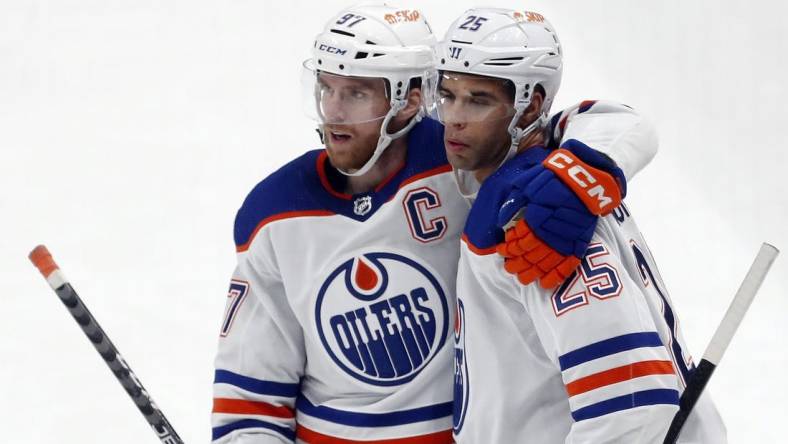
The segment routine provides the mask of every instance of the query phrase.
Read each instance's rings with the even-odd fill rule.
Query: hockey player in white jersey
[[[628,209],[623,204],[599,221],[580,264],[556,290],[546,290],[535,284],[525,286],[504,270],[497,250],[508,258],[507,271],[517,273],[534,247],[534,235],[525,233],[554,212],[579,210],[596,201],[601,208],[610,205],[608,185],[597,180],[598,170],[578,163],[578,155],[594,157],[582,141],[571,139],[557,140],[541,126],[559,87],[562,69],[562,49],[552,26],[538,13],[495,9],[474,9],[466,12],[454,23],[437,49],[441,72],[436,103],[445,131],[447,156],[452,165],[466,170],[459,176],[482,183],[465,225],[457,281],[458,304],[455,325],[455,396],[454,429],[456,443],[661,443],[693,366],[668,295],[650,253]],[[726,443],[725,429],[709,397],[701,398],[679,442]],[[513,202],[526,205],[524,215],[513,232],[504,235],[503,227],[515,212],[506,208]],[[509,152],[510,122],[524,129],[514,153]],[[553,199],[544,199],[545,190],[569,182],[579,193],[553,193]],[[571,225],[552,222],[541,228],[553,233],[575,230]],[[596,156],[596,166],[612,170],[603,156]],[[506,65],[488,63],[492,58],[514,62]]]
[[[334,443],[447,444],[452,442],[452,353],[450,327],[454,323],[456,270],[460,246],[459,237],[469,206],[458,192],[443,147],[443,126],[424,115],[423,97],[434,78],[434,37],[420,12],[385,6],[366,6],[347,9],[331,19],[316,40],[307,68],[312,71],[314,101],[326,150],[309,151],[261,181],[247,197],[236,218],[235,233],[238,264],[231,281],[216,361],[212,436],[215,443]],[[617,113],[600,112],[601,119],[576,137],[587,135],[600,146],[613,145],[634,128],[635,170],[649,161],[656,147],[650,130],[633,111]],[[601,136],[598,127],[617,129]],[[572,119],[560,130],[573,131]]]

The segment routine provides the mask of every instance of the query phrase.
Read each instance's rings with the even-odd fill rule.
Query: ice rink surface
[[[37,243],[46,243],[86,303],[184,439],[191,443],[210,441],[212,362],[234,259],[232,220],[247,191],[268,173],[305,150],[320,147],[312,123],[302,116],[299,68],[323,22],[349,2],[74,0],[0,0],[0,400],[1,443],[158,443],[123,390],[25,256]],[[763,240],[788,251],[786,155],[787,51],[786,6],[779,2],[704,1],[535,1],[489,3],[497,6],[527,8],[543,13],[556,27],[566,53],[563,82],[554,110],[584,99],[614,99],[633,106],[656,123],[661,150],[652,164],[630,183],[628,202],[655,255],[697,360]],[[780,256],[709,387],[736,443],[785,443],[788,350],[788,258]],[[456,16],[479,2],[447,1],[418,4],[440,36]]]

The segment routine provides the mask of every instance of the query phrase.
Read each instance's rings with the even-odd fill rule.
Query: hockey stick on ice
[[[158,408],[133,372],[62,273],[45,246],[39,245],[30,253],[29,258],[46,279],[94,346],[155,432],[163,444],[184,444],[181,439],[163,414]]]
[[[680,410],[675,416],[664,440],[664,444],[675,444],[683,426],[721,359],[771,266],[780,251],[770,244],[763,243],[754,261],[709,344],[699,364],[693,373],[680,399]]]

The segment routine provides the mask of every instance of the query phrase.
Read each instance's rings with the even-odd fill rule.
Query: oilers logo
[[[402,255],[385,252],[376,252],[356,256],[346,261],[333,271],[320,288],[316,302],[315,317],[318,333],[323,345],[333,361],[347,373],[364,382],[381,386],[394,386],[410,381],[433,359],[445,342],[448,329],[448,306],[445,291],[434,275],[421,264]]]
[[[453,427],[455,434],[459,433],[462,428],[468,407],[469,391],[469,376],[466,356],[465,343],[465,314],[463,302],[458,299],[454,330],[454,349],[455,353],[454,376],[454,397],[453,420]]]

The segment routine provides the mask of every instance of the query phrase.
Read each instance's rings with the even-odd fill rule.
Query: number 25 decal
[[[458,28],[472,31],[476,31],[480,28],[482,24],[488,20],[487,18],[478,16],[471,15],[466,18],[466,21],[461,24]]]
[[[589,294],[597,299],[602,300],[618,296],[621,292],[622,286],[618,273],[615,267],[604,260],[610,253],[602,243],[591,243],[588,248],[585,256],[577,270],[573,272],[555,292],[552,297],[552,301],[555,314],[559,316],[575,308],[589,304]],[[572,292],[578,279],[582,279],[583,285],[576,292]]]

